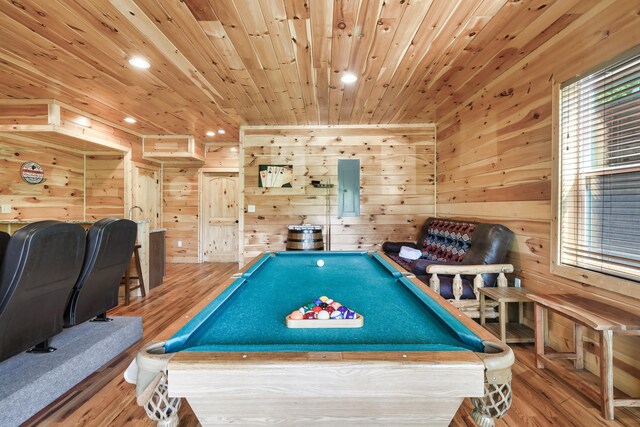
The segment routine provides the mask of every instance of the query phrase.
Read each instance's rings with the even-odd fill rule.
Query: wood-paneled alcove
[[[141,158],[140,140],[139,136],[118,126],[54,100],[4,100],[0,101],[0,161],[3,167],[0,171],[0,203],[11,206],[10,213],[0,214],[0,220],[7,229],[11,224],[46,219],[55,219],[90,223],[108,216],[124,216],[136,195],[134,189],[128,187],[138,166],[153,164]],[[42,184],[32,185],[25,182],[20,178],[20,166],[26,161],[35,161],[43,167],[45,175]]]

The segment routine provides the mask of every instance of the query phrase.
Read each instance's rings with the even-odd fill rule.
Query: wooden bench
[[[554,359],[573,359],[575,368],[584,369],[583,345],[584,337],[584,326],[598,333],[599,338],[596,343],[599,350],[600,368],[600,394],[591,396],[596,401],[600,400],[603,417],[608,420],[614,420],[614,406],[640,406],[640,399],[615,399],[613,391],[613,334],[626,335],[640,335],[640,312],[630,306],[595,296],[587,296],[572,294],[551,294],[546,295],[526,294],[534,303],[536,365],[539,369],[544,368],[544,363]],[[544,312],[545,308],[569,319],[574,322],[574,335],[575,349],[573,353],[555,353],[545,355],[544,338]],[[586,387],[587,395],[592,391]]]

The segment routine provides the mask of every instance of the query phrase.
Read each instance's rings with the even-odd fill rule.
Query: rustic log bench
[[[613,391],[613,334],[640,336],[640,315],[636,306],[631,306],[618,303],[593,295],[557,294],[547,295],[530,294],[526,296],[534,302],[536,365],[541,369],[552,359],[572,359],[576,369],[580,370],[584,368],[584,356],[583,341],[589,341],[588,337],[584,336],[584,327],[590,328],[598,334],[598,339],[595,343],[598,350],[600,373],[600,394],[595,393],[589,388],[582,388],[594,401],[600,401],[603,417],[608,420],[614,420],[614,406],[640,406],[640,398],[620,399],[615,399]],[[545,354],[544,339],[544,310],[554,312],[574,322],[574,352]]]

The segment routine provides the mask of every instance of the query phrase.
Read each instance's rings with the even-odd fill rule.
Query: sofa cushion
[[[408,271],[411,271],[411,266],[412,260],[407,259],[400,257],[398,253],[388,253],[387,255],[394,261]]]

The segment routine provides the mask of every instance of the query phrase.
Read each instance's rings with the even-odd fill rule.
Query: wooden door
[[[203,256],[204,262],[238,262],[238,256],[239,235],[238,214],[238,175],[224,175],[204,174],[203,181],[202,205],[203,209],[203,248],[204,252]]]
[[[133,212],[135,219],[148,219],[150,222],[150,228],[158,228],[160,225],[159,211],[160,213],[160,194],[159,173],[157,170],[142,168],[136,168],[134,188],[133,206],[140,206],[142,209],[142,213],[137,211]]]

